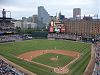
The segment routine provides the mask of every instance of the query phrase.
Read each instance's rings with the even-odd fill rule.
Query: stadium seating
[[[75,35],[64,34],[60,34],[50,33],[52,34],[48,34],[48,38],[59,39],[65,39],[76,40],[80,38]]]
[[[96,43],[95,46],[96,47],[95,50],[96,48],[95,52],[96,50],[95,54],[96,64],[95,62],[94,73],[93,71],[94,74],[92,75],[96,74],[94,75],[100,75],[100,69],[97,68],[100,68],[100,43]]]
[[[28,75],[26,74],[25,74],[22,72],[18,70],[9,64],[4,61],[5,60],[0,59],[0,75]]]

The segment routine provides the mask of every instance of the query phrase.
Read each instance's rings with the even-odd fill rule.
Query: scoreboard
[[[49,32],[52,33],[65,33],[65,27],[63,23],[51,21],[50,24]]]

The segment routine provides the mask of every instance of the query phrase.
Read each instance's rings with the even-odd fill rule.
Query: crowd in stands
[[[96,43],[95,46],[96,47],[95,50],[95,57],[96,61],[93,73],[92,75],[100,75],[100,43]]]
[[[8,35],[3,35],[6,34],[8,33],[8,34],[13,32],[14,31],[13,24],[10,23],[12,22],[0,22],[0,42],[13,41],[16,39],[12,37],[14,36]]]
[[[0,59],[0,75],[28,75],[26,74],[25,74],[22,72],[18,70],[13,66],[12,66],[4,61],[3,59]]]
[[[0,32],[10,32],[14,31],[14,25],[10,22],[0,22]]]
[[[0,42],[9,42],[14,41],[22,38],[21,37],[20,35],[3,35],[5,36],[0,36]]]
[[[97,36],[96,39],[99,40],[100,40],[100,36]]]
[[[59,39],[67,39],[78,40],[81,38],[75,35],[63,34],[59,34],[51,33],[53,34],[48,34],[48,38],[52,38]]]
[[[100,44],[96,44],[96,63],[100,63]]]
[[[48,37],[49,39],[68,39],[68,40],[79,40],[82,41],[82,40],[85,41],[86,39],[84,39],[84,38],[87,38],[87,41],[91,41],[92,40],[92,37],[89,36],[83,36],[83,35],[82,36],[76,35],[75,34],[61,34],[59,33],[58,35],[57,33],[50,33],[50,34],[48,34]],[[98,36],[95,38],[96,41],[99,41],[100,40],[100,36]],[[83,40],[82,37],[83,37]],[[89,39],[89,40],[88,40]]]
[[[3,28],[8,28],[6,27],[10,28],[14,27],[13,23],[12,25],[11,22],[0,22],[0,27]]]

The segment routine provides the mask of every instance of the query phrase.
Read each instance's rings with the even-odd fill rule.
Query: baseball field
[[[43,40],[45,39],[41,40],[40,39],[38,40],[30,40],[18,42],[8,43],[0,44],[0,55],[4,56],[4,57],[18,65],[21,66],[26,69],[38,75],[83,75],[84,72],[87,66],[90,59],[91,54],[90,53],[91,49],[90,51],[91,47],[91,44],[77,42],[73,41],[61,40]]]

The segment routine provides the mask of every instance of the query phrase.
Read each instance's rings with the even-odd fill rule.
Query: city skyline
[[[3,8],[7,10],[10,10],[12,13],[12,18],[21,19],[21,17],[27,17],[31,16],[35,14],[37,14],[38,5],[39,6],[44,6],[44,7],[51,16],[53,15],[54,16],[56,15],[56,11],[57,13],[61,11],[61,13],[67,17],[68,18],[73,16],[73,8],[81,8],[82,12],[82,15],[86,15],[93,14],[91,15],[99,14],[100,10],[100,8],[99,4],[100,0],[87,0],[89,1],[85,0],[72,0],[74,1],[66,0],[62,0],[64,1],[58,0],[60,1],[56,0],[47,0],[49,1],[44,0],[40,1],[41,0],[30,0],[26,1],[18,0],[9,0],[11,1],[5,0],[1,0],[0,3],[0,10],[4,9]],[[99,17],[100,19],[100,14]],[[0,15],[1,17],[1,13]]]

